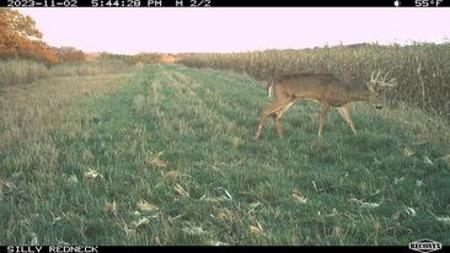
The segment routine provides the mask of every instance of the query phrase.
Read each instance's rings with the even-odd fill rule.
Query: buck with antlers
[[[292,104],[297,100],[305,100],[316,101],[320,103],[319,124],[318,136],[322,136],[326,115],[331,106],[337,107],[340,115],[347,123],[350,127],[353,133],[357,133],[348,111],[348,105],[353,102],[364,101],[371,103],[378,109],[382,108],[380,97],[380,87],[385,86],[396,86],[395,79],[388,80],[387,75],[381,76],[380,70],[376,75],[374,70],[369,81],[366,86],[357,86],[340,80],[331,74],[323,74],[306,73],[302,74],[285,76],[269,81],[266,86],[268,95],[275,94],[276,100],[266,106],[262,112],[260,121],[256,135],[256,139],[260,138],[262,128],[267,119],[272,116],[274,122],[274,126],[280,138],[282,138],[283,134],[280,122],[281,117]]]

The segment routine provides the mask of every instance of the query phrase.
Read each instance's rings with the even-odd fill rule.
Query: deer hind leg
[[[327,103],[321,102],[320,104],[319,125],[318,137],[322,136],[323,130],[324,125],[327,113],[330,107],[331,106]]]
[[[357,132],[351,119],[349,115],[348,108],[344,106],[340,107],[339,106],[338,110],[340,114],[344,121],[346,121],[348,125],[349,125],[351,129],[354,134],[357,134]]]
[[[260,121],[259,125],[258,126],[256,135],[256,139],[260,138],[261,131],[268,117],[273,116],[275,121],[276,116],[277,118],[279,114],[282,110],[284,109],[289,102],[290,101],[280,100],[276,100],[265,107],[261,114]]]

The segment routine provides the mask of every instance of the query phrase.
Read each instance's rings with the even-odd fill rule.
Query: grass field
[[[450,245],[450,135],[447,120],[404,105],[377,111],[365,104],[356,104],[351,114],[359,134],[354,136],[335,110],[329,115],[323,138],[317,138],[318,118],[318,103],[298,103],[282,118],[286,137],[279,140],[269,123],[263,132],[262,138],[258,143],[254,138],[260,110],[269,100],[259,83],[245,75],[209,69],[193,69],[181,66],[148,65],[143,68],[123,74],[48,78],[27,85],[2,88],[0,100],[0,244],[18,244],[171,245],[175,244],[220,245],[402,245],[426,237]]]

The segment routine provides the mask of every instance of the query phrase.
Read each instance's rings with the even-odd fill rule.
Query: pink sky
[[[444,8],[191,8],[122,8],[118,9],[106,8],[80,8],[76,9],[62,8],[23,8],[18,11],[31,16],[36,21],[38,29],[43,32],[45,41],[52,46],[72,46],[87,52],[102,51],[131,54],[142,52],[222,52],[256,50],[262,50],[272,48],[304,48],[327,45],[346,44],[377,41],[381,44],[394,43],[407,43],[412,41],[449,42],[450,34],[450,8]]]

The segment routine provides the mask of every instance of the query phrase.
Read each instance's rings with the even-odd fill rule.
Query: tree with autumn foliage
[[[79,62],[86,61],[87,55],[82,51],[72,47],[61,47],[59,48],[52,48],[52,49],[56,54],[58,58],[61,63],[72,62]]]
[[[42,33],[36,29],[34,20],[30,16],[25,16],[16,10],[5,8],[0,8],[0,58],[5,58],[20,57],[43,61],[47,63],[58,63],[58,57],[42,39]]]

